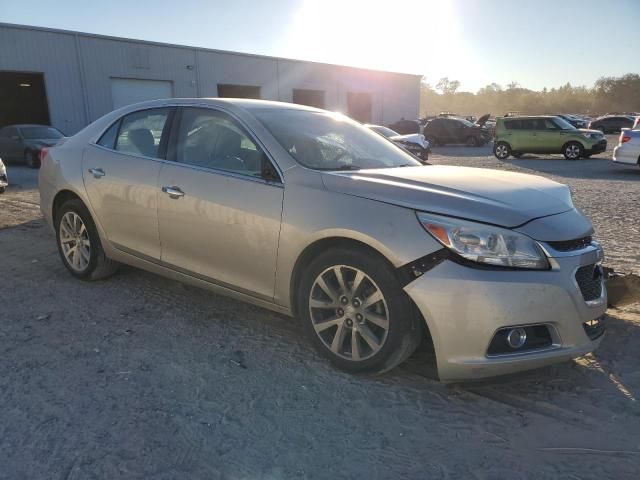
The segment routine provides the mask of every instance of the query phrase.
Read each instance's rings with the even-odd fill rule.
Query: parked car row
[[[431,146],[440,146],[448,144],[458,144],[462,143],[468,146],[483,146],[491,140],[491,132],[484,126],[491,115],[486,114],[473,123],[465,118],[448,115],[442,115],[434,118],[419,120],[407,120],[403,119],[393,124],[389,125],[389,128],[402,134],[423,134]]]

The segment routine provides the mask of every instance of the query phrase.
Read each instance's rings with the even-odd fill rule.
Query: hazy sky
[[[599,76],[640,72],[640,54],[638,50],[638,27],[640,23],[640,0],[242,0],[110,0],[100,3],[84,0],[0,0],[0,21],[41,26],[172,43],[295,58],[421,74],[433,85],[443,76],[462,81],[462,89],[473,91],[493,81],[505,85],[514,80],[524,87],[538,89],[570,83],[591,86]]]

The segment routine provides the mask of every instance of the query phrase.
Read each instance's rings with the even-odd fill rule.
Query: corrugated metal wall
[[[369,92],[372,97],[372,117],[374,123],[389,124],[401,118],[417,118],[419,105],[419,76],[375,71],[331,65],[137,41],[31,27],[0,24],[0,71],[24,71],[44,73],[45,82],[52,124],[68,134],[74,133],[89,123],[112,110],[111,78],[124,78],[171,81],[174,97],[216,97],[218,84],[260,85],[262,98],[292,102],[292,92],[294,88],[325,90],[326,109],[347,112],[347,92]]]

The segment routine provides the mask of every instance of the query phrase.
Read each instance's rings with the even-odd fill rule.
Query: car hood
[[[398,135],[389,137],[389,139],[393,141],[407,142],[414,143],[426,147],[426,141],[424,135],[415,133],[417,134]]]
[[[603,133],[599,130],[584,128],[578,128],[577,130],[582,133],[601,134]]]
[[[512,172],[466,167],[442,166],[419,166],[399,168],[373,169],[344,172],[323,172],[324,185],[328,190],[428,212],[473,220],[511,228],[522,225],[534,219],[568,211],[574,209],[568,187],[542,177]]]
[[[476,120],[475,125],[481,126],[485,125],[489,118],[490,118],[490,114],[488,113]]]

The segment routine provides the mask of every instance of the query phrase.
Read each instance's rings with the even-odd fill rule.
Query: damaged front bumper
[[[602,332],[595,332],[591,327],[595,326],[601,329],[601,324],[593,321],[602,318],[607,306],[607,296],[601,269],[602,249],[594,242],[579,251],[562,253],[547,249],[552,268],[546,271],[506,270],[475,268],[449,260],[442,261],[405,286],[405,290],[422,313],[430,332],[435,350],[439,377],[443,381],[460,381],[501,375],[540,367],[581,356],[595,349],[603,337]],[[541,330],[548,331],[548,341],[531,349],[493,352],[490,347],[498,334],[520,327],[530,332]],[[586,274],[590,271],[593,276],[590,280]]]

